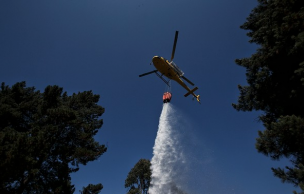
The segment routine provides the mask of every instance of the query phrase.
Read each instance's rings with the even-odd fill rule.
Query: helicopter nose
[[[159,63],[161,59],[162,58],[158,56],[154,56],[152,60],[153,64],[155,65]]]

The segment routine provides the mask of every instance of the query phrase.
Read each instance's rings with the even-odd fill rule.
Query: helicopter
[[[175,36],[172,53],[170,61],[164,58],[159,56],[155,56],[152,58],[152,62],[156,69],[156,70],[151,71],[140,75],[138,76],[141,77],[154,73],[170,87],[169,82],[170,80],[174,80],[175,81],[188,91],[184,96],[186,97],[190,95],[191,94],[200,103],[200,98],[199,100],[200,95],[196,95],[194,92],[199,88],[197,87],[191,89],[187,86],[183,80],[184,80],[190,84],[190,85],[194,86],[194,83],[193,83],[188,79],[184,76],[184,73],[173,61],[174,56],[178,37],[178,31],[175,32]],[[166,76],[169,80],[167,80],[162,76]]]

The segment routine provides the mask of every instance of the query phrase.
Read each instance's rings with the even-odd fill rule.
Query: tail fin
[[[195,97],[200,104],[200,98],[199,100],[200,96],[201,95],[195,95],[194,92],[195,91],[199,88],[197,87],[195,87],[195,88],[191,90],[187,93],[184,95],[186,97],[190,95],[191,93],[194,97],[193,98]]]
[[[201,95],[197,95],[196,98],[199,103],[200,103],[200,98],[199,100],[200,96]]]

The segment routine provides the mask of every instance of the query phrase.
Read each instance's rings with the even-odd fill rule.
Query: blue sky
[[[172,83],[172,103],[191,124],[192,130],[185,129],[185,133],[193,133],[199,143],[193,146],[193,152],[197,159],[212,161],[201,168],[215,169],[210,172],[218,177],[218,183],[214,183],[220,188],[230,190],[234,193],[247,194],[291,193],[293,186],[288,184],[282,184],[278,178],[273,177],[270,167],[276,167],[287,163],[283,161],[278,162],[257,153],[254,145],[258,130],[262,130],[264,126],[257,120],[258,112],[236,112],[230,104],[236,102],[239,95],[237,84],[246,85],[245,70],[234,63],[235,58],[248,57],[255,52],[256,46],[248,43],[248,38],[245,31],[239,28],[245,21],[250,12],[257,4],[256,0],[204,0],[169,0],[163,1],[133,0],[129,1],[115,0],[28,0],[0,1],[0,81],[10,85],[20,81],[26,81],[28,86],[34,86],[41,91],[48,85],[59,85],[70,94],[74,92],[90,90],[100,95],[100,103],[106,110],[103,116],[104,124],[96,138],[100,143],[108,144],[109,150],[97,160],[81,167],[80,171],[71,176],[77,191],[88,184],[101,182],[104,186],[102,193],[111,194],[126,193],[124,182],[130,170],[140,158],[151,159],[153,147],[158,125],[158,121],[162,108],[162,95],[166,87],[164,83],[154,75],[138,78],[139,74],[154,70],[149,64],[155,54],[170,59],[175,31],[179,30],[179,38],[177,44],[174,62],[185,72],[185,76],[200,88],[196,93],[201,95],[201,105],[183,96],[187,92],[176,83]],[[209,175],[201,173],[200,176],[207,178]]]

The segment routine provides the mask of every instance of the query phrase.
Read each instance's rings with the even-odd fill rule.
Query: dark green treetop
[[[147,194],[150,185],[151,177],[151,168],[150,170],[151,165],[150,160],[144,159],[140,159],[131,170],[128,174],[127,178],[125,181],[125,188],[128,188],[128,194]]]
[[[0,185],[0,193],[73,193],[75,189],[71,183],[70,173],[78,171],[80,164],[86,165],[90,161],[94,161],[106,151],[106,147],[95,141],[94,137],[103,124],[103,120],[99,118],[104,112],[104,108],[98,105],[99,96],[94,94],[90,91],[75,93],[70,96],[60,87],[56,86],[47,86],[43,93],[36,91],[34,87],[26,87],[26,82],[21,82],[13,85],[11,88],[2,83],[0,91]]]
[[[95,184],[90,184],[86,187],[83,187],[83,190],[79,192],[81,193],[79,194],[99,194],[103,187],[103,185],[99,183],[100,184],[93,185]]]
[[[304,191],[304,87],[304,0],[258,0],[258,5],[253,10],[241,28],[250,31],[246,34],[251,38],[250,42],[259,45],[257,51],[251,57],[236,60],[237,64],[246,68],[248,86],[239,86],[240,94],[237,104],[233,104],[234,108],[239,111],[243,111],[262,110],[264,113],[259,117],[265,127],[265,131],[259,131],[259,138],[257,138],[256,148],[260,152],[276,160],[285,157],[289,159],[292,165],[284,169],[280,168],[272,168],[274,175],[280,178],[284,182],[290,182],[299,187]]]

